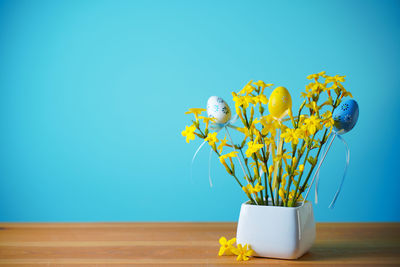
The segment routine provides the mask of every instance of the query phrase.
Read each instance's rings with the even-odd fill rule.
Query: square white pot
[[[312,204],[307,201],[304,205],[298,204],[301,206],[293,207],[280,207],[274,206],[252,205],[245,203],[242,204],[240,212],[237,230],[237,244],[249,244],[255,253],[254,256],[265,257],[288,259],[297,259],[307,252],[311,247],[315,240],[316,232]]]

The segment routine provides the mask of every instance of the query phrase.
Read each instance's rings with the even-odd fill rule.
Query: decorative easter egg
[[[292,101],[291,96],[288,90],[284,87],[276,87],[278,88],[274,89],[270,96],[268,104],[268,108],[271,115],[278,119],[282,119],[283,117],[287,115],[288,111],[291,109],[292,105]]]
[[[342,102],[341,103],[334,111],[332,115],[332,116],[334,120],[334,129],[338,134],[342,134],[346,133],[352,129],[355,125],[357,122],[359,114],[359,107],[356,101],[352,99],[349,99]]]
[[[208,117],[213,118],[215,118],[215,123],[219,123],[223,124],[227,122],[231,119],[231,113],[230,109],[228,105],[222,98],[216,96],[212,96],[208,99],[207,104],[207,111]]]

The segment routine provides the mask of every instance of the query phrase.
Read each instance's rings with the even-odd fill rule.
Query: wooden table
[[[101,265],[124,266],[131,264],[148,266],[153,265],[226,266],[239,264],[233,256],[216,256],[219,248],[218,240],[220,236],[235,237],[236,223],[0,223],[0,265],[13,266],[47,266],[52,265],[97,266]],[[392,264],[400,266],[400,223],[318,223],[317,228],[317,239],[310,252],[297,260],[282,260],[259,258],[254,258],[243,264],[268,265],[317,265],[358,264],[363,266],[376,264],[381,266]]]

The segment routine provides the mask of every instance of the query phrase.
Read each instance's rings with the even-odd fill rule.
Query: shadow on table
[[[378,244],[371,242],[333,242],[331,243],[315,244],[310,251],[298,259],[298,261],[317,261],[342,260],[355,259],[353,260],[361,259],[365,260],[369,259],[373,260],[387,258],[394,258],[400,259],[399,253],[399,245],[391,242]]]

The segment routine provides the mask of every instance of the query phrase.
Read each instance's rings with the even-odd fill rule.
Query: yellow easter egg
[[[268,108],[271,115],[277,119],[281,119],[288,114],[288,111],[291,110],[292,104],[292,100],[289,91],[284,87],[276,87],[278,88],[274,89],[270,96],[268,104]]]

